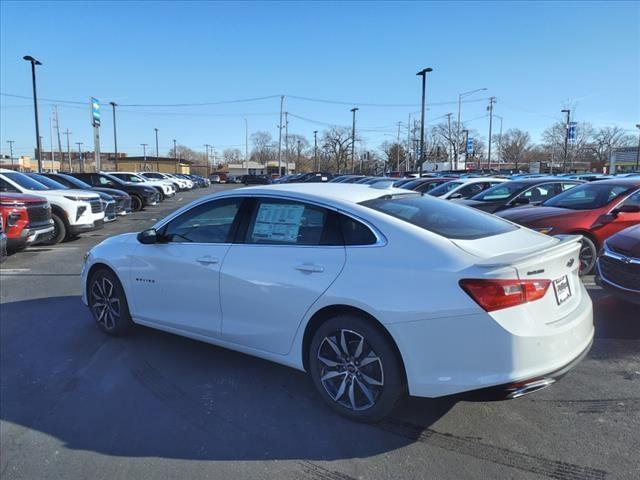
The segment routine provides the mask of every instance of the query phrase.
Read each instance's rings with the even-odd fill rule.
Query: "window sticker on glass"
[[[277,242],[296,243],[297,241],[302,217],[305,208],[304,205],[274,203],[276,204],[262,203],[259,208],[251,239],[254,242],[266,241]]]

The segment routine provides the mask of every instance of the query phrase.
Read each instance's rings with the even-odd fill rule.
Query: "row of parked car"
[[[41,244],[53,245],[81,234],[99,229],[107,222],[116,221],[118,217],[155,205],[179,191],[209,187],[210,181],[195,175],[152,172],[101,172],[81,173],[77,172],[25,173],[0,168],[0,251],[4,253],[22,249],[30,245]]]

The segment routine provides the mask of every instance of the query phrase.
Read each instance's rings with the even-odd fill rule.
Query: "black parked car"
[[[491,213],[495,213],[512,207],[530,204],[537,205],[566,190],[586,182],[579,180],[574,180],[555,177],[522,179],[498,184],[468,199],[460,200],[459,203]]]
[[[52,179],[66,186],[66,187],[104,193],[112,197],[116,203],[116,215],[126,215],[132,211],[131,202],[131,197],[125,191],[111,188],[99,187],[94,187],[79,179],[68,174],[58,173],[43,173],[43,175]]]
[[[259,185],[270,184],[271,180],[268,176],[264,175],[244,175],[240,177],[240,183],[247,185]]]
[[[633,303],[640,304],[640,225],[636,225],[627,228],[610,237],[604,242],[604,246],[596,262],[596,282],[619,298]]]
[[[68,173],[92,186],[111,188],[121,190],[130,195],[131,199],[131,206],[134,211],[138,211],[150,205],[156,205],[159,201],[159,194],[155,188],[123,181],[116,177],[105,173],[75,173]]]

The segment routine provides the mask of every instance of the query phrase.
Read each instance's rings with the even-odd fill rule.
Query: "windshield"
[[[26,189],[39,191],[50,190],[50,188],[24,174],[17,172],[7,172],[1,174],[11,180],[20,186]]]
[[[473,200],[482,201],[495,201],[509,198],[525,189],[528,184],[517,182],[505,182],[490,188],[470,198]]]
[[[57,175],[70,184],[78,188],[83,189],[92,189],[92,187],[88,184],[79,179],[74,177],[70,175],[62,174],[57,174]]]
[[[48,187],[52,189],[69,189],[69,187],[50,178],[45,176],[33,173],[29,173],[25,175],[27,175],[38,182],[43,184]]]
[[[542,203],[543,206],[548,206],[578,210],[585,210],[599,208],[606,205],[621,195],[630,190],[629,185],[591,183],[572,188]]]
[[[465,182],[454,181],[450,181],[441,185],[440,186],[429,191],[428,194],[434,196],[439,197],[449,192],[459,186]]]
[[[132,174],[129,174],[119,173],[117,174],[112,174],[115,176],[123,180],[134,183],[144,183],[145,180],[142,179],[136,175]]]
[[[384,213],[450,239],[457,239],[472,240],[500,234],[512,231],[518,228],[512,224],[492,215],[483,212],[446,201],[433,199],[427,196],[416,196],[412,195],[392,198],[385,197],[363,202],[362,205]]]

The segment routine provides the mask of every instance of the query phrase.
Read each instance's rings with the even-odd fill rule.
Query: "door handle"
[[[208,265],[215,264],[219,263],[219,259],[206,255],[207,256],[200,257],[196,259],[197,262],[204,265]]]
[[[324,271],[324,267],[312,264],[310,264],[304,263],[306,264],[301,264],[296,266],[295,269],[306,273],[321,273]]]

